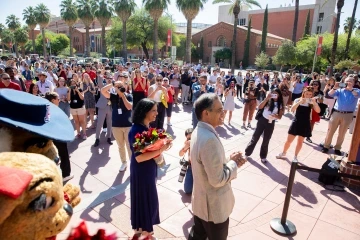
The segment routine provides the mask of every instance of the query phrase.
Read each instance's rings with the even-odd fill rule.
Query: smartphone
[[[271,98],[274,98],[272,99],[277,98],[277,94],[271,94]]]
[[[345,88],[346,87],[346,83],[340,83],[339,86],[341,88]]]
[[[306,98],[306,101],[309,105],[311,102],[311,98]]]
[[[75,86],[70,86],[70,89],[75,89],[77,87]]]

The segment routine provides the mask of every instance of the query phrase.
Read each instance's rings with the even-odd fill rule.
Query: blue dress
[[[138,230],[140,227],[144,231],[153,232],[153,225],[160,224],[159,211],[159,205],[156,185],[157,169],[157,165],[154,160],[150,160],[139,163],[134,158],[142,153],[134,153],[134,150],[132,146],[135,141],[135,135],[138,133],[149,130],[144,126],[139,124],[133,124],[130,130],[128,137],[130,148],[132,152],[130,168],[130,185],[131,207],[131,221],[132,229]]]

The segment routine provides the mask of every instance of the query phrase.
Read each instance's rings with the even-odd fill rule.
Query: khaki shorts
[[[84,115],[86,114],[86,110],[83,106],[82,108],[78,108],[76,109],[70,108],[70,111],[71,115]]]

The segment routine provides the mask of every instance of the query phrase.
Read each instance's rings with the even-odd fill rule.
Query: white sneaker
[[[282,159],[286,158],[286,153],[283,153],[283,152],[279,154],[275,157],[278,159]]]
[[[107,128],[103,128],[102,132],[105,133],[107,133]]]
[[[298,162],[298,160],[297,156],[294,156],[293,160],[294,162]]]
[[[74,178],[74,175],[70,175],[68,176],[63,178],[63,182],[69,181],[70,180]]]
[[[172,126],[171,122],[168,122],[167,124],[168,126]]]
[[[121,172],[125,171],[127,167],[127,163],[122,163],[120,168],[119,171]]]
[[[267,163],[267,159],[266,158],[262,158],[264,159],[261,159],[262,164],[263,163]]]

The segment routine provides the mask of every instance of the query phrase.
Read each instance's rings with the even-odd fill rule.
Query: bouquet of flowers
[[[71,236],[68,236],[67,240],[114,240],[118,239],[115,233],[108,235],[106,234],[104,229],[99,229],[95,236],[91,236],[88,232],[88,230],[86,225],[84,221],[82,221],[79,225],[79,226],[73,229],[70,235]]]
[[[135,135],[135,142],[133,145],[134,151],[143,153],[156,151],[160,149],[165,145],[172,141],[172,136],[161,129],[149,128],[149,130],[142,133],[141,134],[139,133]],[[154,158],[158,165],[160,165],[163,161],[163,156],[159,155]]]

